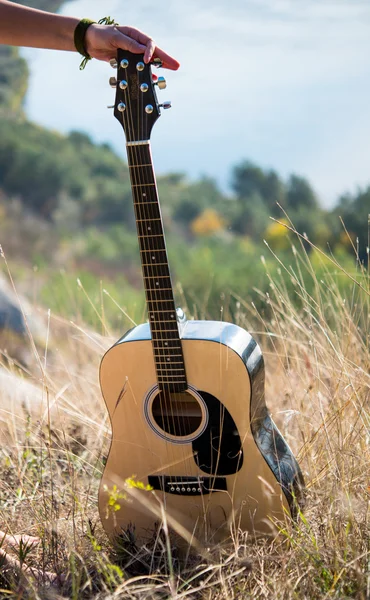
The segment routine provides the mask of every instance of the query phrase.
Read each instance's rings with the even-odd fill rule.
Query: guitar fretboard
[[[179,333],[163,228],[162,220],[150,148],[150,143],[144,145],[127,146],[127,150],[139,244],[149,322],[151,330],[153,351],[159,388],[164,391],[179,392],[187,388],[186,375],[181,342]]]

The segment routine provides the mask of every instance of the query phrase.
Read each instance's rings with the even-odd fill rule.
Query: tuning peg
[[[158,76],[157,81],[154,82],[154,85],[157,85],[160,90],[165,89],[167,85],[164,77],[159,77]]]
[[[109,105],[108,104],[107,109],[114,109],[114,105]]]
[[[111,66],[111,67],[116,69],[117,67],[117,62],[116,58],[112,58],[112,60],[111,58],[109,62]]]
[[[109,85],[113,88],[115,88],[117,85],[117,81],[116,77],[110,77],[109,80]]]
[[[171,108],[172,104],[171,105],[171,101],[166,101],[164,102],[158,106],[161,107],[164,109],[168,109]]]
[[[163,63],[161,59],[159,58],[154,58],[152,61],[153,66],[157,67],[158,68],[162,67],[163,65]]]

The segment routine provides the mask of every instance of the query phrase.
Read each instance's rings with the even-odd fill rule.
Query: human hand
[[[177,60],[172,57],[156,46],[152,38],[135,28],[127,26],[104,25],[92,24],[86,31],[84,43],[86,50],[90,56],[99,60],[108,61],[116,56],[117,49],[120,48],[130,52],[140,54],[144,53],[144,62],[149,63],[153,58],[157,58],[161,59],[163,67],[173,70],[177,70],[180,65]]]

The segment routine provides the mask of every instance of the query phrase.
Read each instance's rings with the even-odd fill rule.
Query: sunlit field
[[[248,299],[226,294],[234,310],[220,301],[220,314],[250,331],[262,346],[266,365],[266,400],[273,417],[299,461],[307,484],[305,509],[294,522],[287,520],[273,540],[255,540],[243,531],[216,547],[191,548],[181,561],[166,533],[155,548],[132,548],[124,554],[111,547],[100,523],[97,505],[98,486],[109,447],[110,425],[99,388],[98,371],[102,355],[132,324],[129,306],[122,314],[122,330],[115,330],[106,319],[106,304],[115,301],[105,294],[92,306],[100,325],[94,329],[79,319],[70,320],[48,312],[46,306],[35,306],[46,323],[47,336],[36,341],[31,334],[24,340],[13,340],[1,354],[1,530],[38,536],[41,543],[32,547],[22,545],[8,554],[22,563],[22,572],[10,561],[1,568],[1,598],[116,598],[149,599],[332,598],[370,598],[369,549],[370,452],[369,353],[369,278],[354,253],[352,271],[348,271],[297,236],[288,263],[276,256],[273,270],[268,269],[269,294],[261,294],[259,311]],[[69,292],[81,307],[92,302],[78,281]],[[312,259],[321,264],[320,279],[316,277]],[[4,264],[4,271],[9,279],[12,269]],[[187,317],[191,319],[195,312],[188,308]],[[288,272],[289,292],[286,286]]]

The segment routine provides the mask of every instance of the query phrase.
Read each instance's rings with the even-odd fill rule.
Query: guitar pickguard
[[[242,467],[244,458],[241,441],[237,427],[230,413],[220,401],[212,395],[206,392],[200,391],[199,393],[207,406],[209,417],[207,426],[203,434],[192,443],[195,461],[199,467],[206,473],[216,476],[233,474],[239,471]]]

